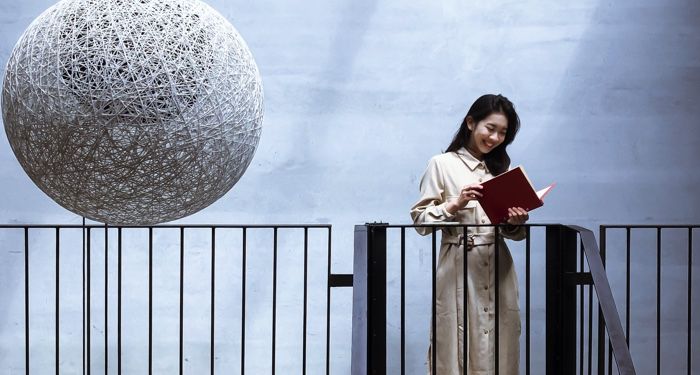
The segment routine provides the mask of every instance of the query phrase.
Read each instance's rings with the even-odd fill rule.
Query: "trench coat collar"
[[[485,162],[481,161],[476,158],[470,153],[467,151],[465,147],[463,147],[456,151],[456,153],[458,156],[465,164],[471,171],[475,171],[481,165],[487,172],[488,169]]]

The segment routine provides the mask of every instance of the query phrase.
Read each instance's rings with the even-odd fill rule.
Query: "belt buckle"
[[[469,249],[473,248],[475,245],[475,236],[473,235],[467,235],[466,238],[466,243],[464,240],[465,236],[463,234],[459,236],[459,245],[467,245],[465,246],[468,250]]]
[[[467,238],[467,244],[468,248],[473,248],[475,245],[475,236],[473,235],[468,235]]]

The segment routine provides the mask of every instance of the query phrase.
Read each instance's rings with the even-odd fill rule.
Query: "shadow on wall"
[[[600,223],[601,218],[607,222],[697,222],[700,217],[690,208],[700,206],[700,198],[691,192],[700,181],[695,162],[700,158],[700,134],[696,123],[700,113],[695,102],[700,93],[700,49],[688,47],[698,45],[700,6],[699,2],[643,0],[635,3],[599,3],[560,84],[550,114],[551,126],[539,135],[541,144],[551,145],[550,153],[556,154],[547,169],[559,174],[559,188],[563,196],[578,196],[578,201],[563,202],[562,212],[579,212],[586,216],[576,219]],[[666,181],[677,181],[669,186]]]
[[[343,15],[331,40],[326,61],[322,63],[322,68],[318,74],[314,83],[309,86],[315,89],[306,101],[306,108],[303,108],[303,112],[310,113],[322,112],[316,119],[330,119],[334,114],[341,100],[342,92],[348,80],[352,75],[357,56],[364,42],[364,38],[377,6],[377,0],[358,3],[350,1],[344,4],[344,10],[337,13]],[[286,167],[293,168],[309,168],[311,163],[315,158],[308,155],[312,152],[314,139],[323,140],[327,139],[328,130],[325,120],[312,125],[306,122],[294,124],[293,128],[298,129],[297,141],[293,143],[297,145],[297,159],[289,161]]]

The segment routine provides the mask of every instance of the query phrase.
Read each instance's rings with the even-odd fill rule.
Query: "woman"
[[[465,374],[474,375],[495,374],[495,299],[496,280],[495,253],[498,249],[499,295],[499,375],[518,374],[520,323],[518,300],[518,283],[511,256],[503,238],[522,240],[525,236],[524,224],[528,219],[528,212],[519,207],[509,208],[509,217],[497,237],[494,227],[469,227],[466,239],[461,226],[442,229],[442,239],[436,275],[436,370],[439,375]],[[500,95],[484,95],[474,102],[445,153],[432,157],[420,184],[421,197],[410,211],[415,224],[454,222],[464,224],[491,224],[477,200],[482,194],[480,184],[507,170],[511,161],[505,149],[513,140],[519,128],[519,119],[511,101]],[[467,255],[467,323],[466,332],[468,355],[466,363],[463,359],[464,274],[463,257],[465,247]],[[432,347],[428,354],[428,372],[432,371]],[[423,235],[431,233],[433,228],[416,228]]]

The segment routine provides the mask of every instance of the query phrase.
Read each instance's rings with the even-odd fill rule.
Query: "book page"
[[[555,183],[553,183],[548,186],[536,192],[537,195],[540,200],[541,200],[545,197],[544,196],[548,194],[555,185]]]

